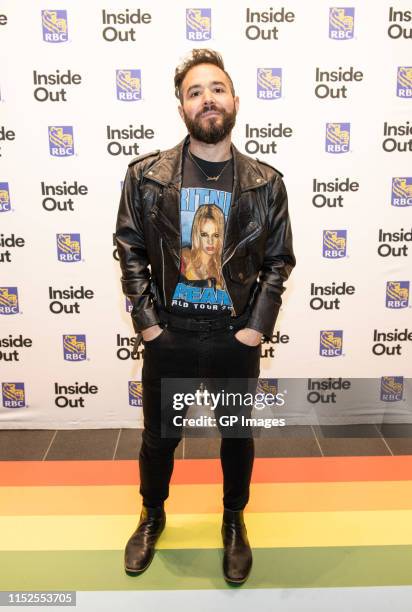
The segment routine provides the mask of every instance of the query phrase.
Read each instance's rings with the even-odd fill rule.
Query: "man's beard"
[[[227,111],[218,109],[214,106],[202,110],[193,120],[187,116],[183,110],[184,120],[190,135],[197,140],[209,144],[217,144],[230,134],[236,122],[236,108],[230,114]],[[213,117],[205,121],[206,125],[202,122],[202,113],[215,110],[221,114],[223,120],[220,122],[218,117]]]

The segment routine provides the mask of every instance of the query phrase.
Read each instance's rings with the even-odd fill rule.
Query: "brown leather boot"
[[[124,562],[125,570],[128,575],[136,575],[141,573],[147,569],[153,559],[155,552],[155,543],[164,529],[166,521],[166,517],[163,506],[152,508],[147,507],[143,505],[138,526],[128,541],[125,549]]]
[[[246,527],[244,521],[243,510],[238,511],[234,511],[224,508],[222,528],[221,530],[224,546],[223,569],[224,576],[226,581],[231,584],[241,584],[245,582],[249,575],[252,565],[252,552],[248,540]]]

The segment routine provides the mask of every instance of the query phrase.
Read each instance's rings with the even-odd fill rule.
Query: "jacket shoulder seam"
[[[128,167],[132,167],[133,166],[139,162],[150,157],[154,157],[159,155],[160,154],[160,150],[155,150],[148,153],[144,154],[143,154],[135,158],[130,162],[129,161]]]

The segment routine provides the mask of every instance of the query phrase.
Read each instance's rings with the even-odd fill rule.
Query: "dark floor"
[[[282,457],[407,455],[412,454],[412,425],[390,425],[370,425],[332,426],[290,426],[268,432],[263,430],[261,438],[255,437],[255,445],[256,457]],[[79,429],[75,430],[0,430],[0,460],[112,460],[137,459],[141,441],[142,430],[132,429]],[[175,458],[219,458],[220,439],[216,437],[192,437],[183,439],[175,451]]]

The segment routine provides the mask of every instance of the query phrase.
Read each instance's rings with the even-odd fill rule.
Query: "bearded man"
[[[143,340],[144,350],[142,376],[144,426],[139,457],[140,493],[143,499],[140,520],[125,549],[125,570],[130,576],[144,572],[153,559],[156,542],[165,527],[164,503],[168,496],[174,461],[174,453],[182,434],[164,435],[165,422],[172,417],[162,409],[161,383],[163,379],[192,380],[195,385],[220,378],[257,382],[260,371],[261,341],[271,339],[282,299],[283,285],[295,264],[286,190],[281,173],[269,165],[242,154],[230,141],[239,106],[239,99],[220,55],[211,49],[194,49],[174,73],[175,94],[179,101],[178,111],[188,130],[187,136],[174,148],[142,155],[129,164],[123,187],[116,227],[116,239],[122,273],[122,288],[133,304],[131,316],[137,337],[135,347]],[[249,497],[254,455],[254,435],[236,432],[228,435],[220,419],[225,409],[220,405],[215,412],[221,437],[220,455],[223,474],[223,513],[221,530],[224,550],[223,576],[229,584],[244,584],[252,568],[252,556],[243,513]],[[191,274],[186,276],[189,261]]]

